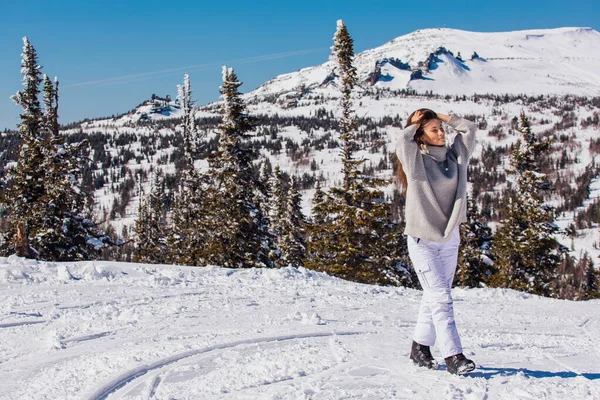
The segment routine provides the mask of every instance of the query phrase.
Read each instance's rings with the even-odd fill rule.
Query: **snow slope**
[[[468,377],[454,377],[443,371],[419,370],[407,357],[421,292],[403,288],[374,287],[347,282],[302,269],[256,270],[236,270],[213,267],[200,268],[97,262],[55,264],[14,258],[0,258],[0,399],[393,399],[600,399],[600,351],[596,342],[600,331],[600,301],[576,302],[547,299],[508,290],[475,289],[454,291],[457,320],[466,351],[481,367]]]
[[[355,65],[364,87],[370,85],[367,81],[370,74],[375,71],[376,62],[383,62],[381,78],[375,83],[375,87],[395,89],[414,89],[420,92],[431,91],[437,94],[511,93],[596,95],[600,94],[600,52],[600,33],[590,28],[560,28],[488,33],[484,32],[472,32],[446,28],[419,30],[397,38],[381,46],[358,53],[355,57]],[[250,96],[261,96],[292,91],[303,85],[309,89],[321,85],[334,68],[334,63],[329,61],[323,64],[276,77],[252,92]],[[426,68],[430,54],[436,52],[441,46],[454,54],[440,54],[430,68]],[[409,66],[411,71],[395,67],[384,60],[396,59]],[[411,72],[422,69],[424,79],[410,80]],[[470,59],[476,51],[480,58]],[[463,61],[456,60],[460,52]]]

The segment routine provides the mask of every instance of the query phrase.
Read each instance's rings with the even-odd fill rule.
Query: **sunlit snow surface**
[[[541,298],[509,290],[488,289],[454,290],[457,321],[466,353],[481,366],[468,377],[453,377],[444,370],[430,371],[415,367],[407,357],[421,293],[415,290],[369,286],[350,283],[302,269],[258,270],[236,270],[213,267],[199,268],[102,262],[56,264],[15,258],[0,258],[0,399],[482,399],[598,399],[600,395],[600,301],[576,302]],[[432,349],[440,362],[439,351]]]

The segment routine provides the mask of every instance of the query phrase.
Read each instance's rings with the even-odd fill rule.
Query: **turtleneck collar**
[[[435,161],[440,162],[444,161],[446,160],[447,152],[447,147],[445,146],[438,146],[426,145],[426,149],[425,153],[432,157]]]

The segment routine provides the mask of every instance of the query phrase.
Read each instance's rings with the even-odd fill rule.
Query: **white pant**
[[[457,264],[458,248],[460,240],[459,227],[455,227],[448,242],[433,242],[409,236],[407,240],[409,255],[418,276],[419,281],[423,289],[423,294],[413,339],[420,345],[433,346],[438,338],[437,343],[445,358],[462,352],[461,342],[455,324],[453,305],[451,294],[451,289]]]

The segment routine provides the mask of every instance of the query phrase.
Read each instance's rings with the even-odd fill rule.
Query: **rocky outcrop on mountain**
[[[375,67],[374,71],[369,74],[366,80],[370,85],[374,85],[381,80],[384,75],[382,73],[382,68],[385,64],[389,64],[400,70],[410,71],[411,69],[410,65],[401,61],[402,60],[392,57],[390,58],[386,58],[379,60],[375,61]]]

